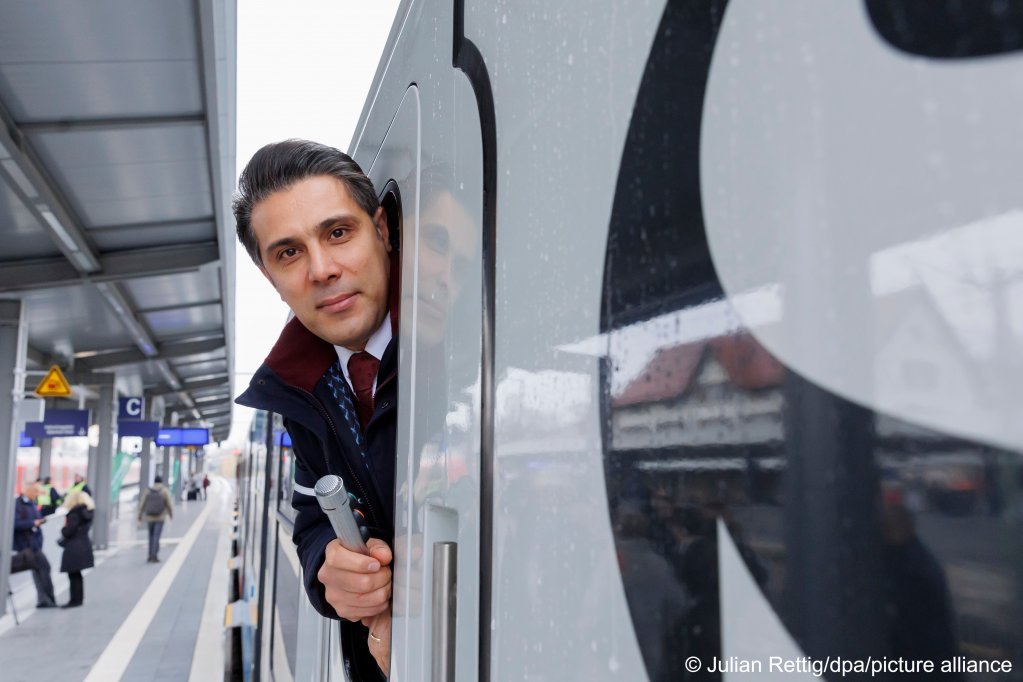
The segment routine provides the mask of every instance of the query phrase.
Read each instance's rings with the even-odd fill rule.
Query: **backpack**
[[[149,488],[147,492],[143,505],[143,513],[148,516],[160,516],[165,510],[165,501],[160,490],[153,488]]]

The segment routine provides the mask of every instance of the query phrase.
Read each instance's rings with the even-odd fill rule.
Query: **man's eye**
[[[345,236],[348,230],[347,228],[343,227],[339,227],[331,231],[330,236],[333,239],[339,239]]]
[[[279,254],[278,259],[285,259],[293,257],[297,252],[296,248],[289,248],[282,250]]]

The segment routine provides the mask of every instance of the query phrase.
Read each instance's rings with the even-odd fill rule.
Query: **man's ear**
[[[379,206],[373,218],[376,225],[377,231],[384,243],[388,254],[391,250],[391,245],[389,237],[389,231],[386,214],[382,206]]]

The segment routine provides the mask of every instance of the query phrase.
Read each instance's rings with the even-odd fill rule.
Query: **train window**
[[[952,679],[988,679],[965,674],[992,660],[1014,660],[1023,643],[1017,623],[1023,618],[1017,587],[1023,577],[1016,507],[1023,501],[1023,481],[1018,454],[914,424],[851,401],[799,374],[768,350],[737,312],[738,301],[725,293],[708,243],[701,183],[701,126],[708,71],[726,3],[668,3],[639,90],[619,172],[606,249],[601,325],[609,349],[602,371],[602,428],[607,494],[621,577],[643,659],[651,680],[720,680],[723,673],[708,668],[723,652],[747,661],[761,653],[856,659],[899,657],[955,666]],[[895,367],[923,392],[952,374],[947,357],[921,358]],[[744,304],[772,310],[771,292],[753,292]],[[702,662],[695,673],[688,659],[694,656]]]
[[[397,183],[393,180],[388,180],[380,194],[380,202],[385,212],[392,249],[397,253],[400,253],[402,232],[403,218],[400,193]]]
[[[275,433],[279,455],[277,476],[278,480],[276,507],[278,512],[278,518],[294,525],[296,514],[291,504],[292,497],[294,490],[295,460],[289,434],[285,430]]]

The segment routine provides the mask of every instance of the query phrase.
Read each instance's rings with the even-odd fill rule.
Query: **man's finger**
[[[385,566],[390,564],[393,557],[390,547],[382,540],[375,538],[370,538],[367,543],[367,547],[372,557],[378,560],[380,564]]]
[[[340,599],[350,605],[357,608],[374,608],[388,603],[391,596],[391,584],[389,580],[386,584],[368,592],[355,593],[347,592],[342,588],[340,588]]]
[[[339,541],[335,539],[326,546],[324,564],[333,569],[363,573],[373,573],[379,570],[382,564],[380,558],[376,556],[367,556],[344,548]]]
[[[364,619],[373,617],[390,608],[389,601],[385,600],[384,602],[371,606],[365,605],[353,605],[348,600],[350,596],[346,593],[337,590],[327,589],[325,592],[325,599],[334,609],[339,616],[351,621],[358,621]]]
[[[324,564],[317,573],[318,580],[325,586],[355,594],[365,594],[376,590],[390,583],[392,578],[390,568],[385,568],[375,573],[361,573],[334,569]]]

